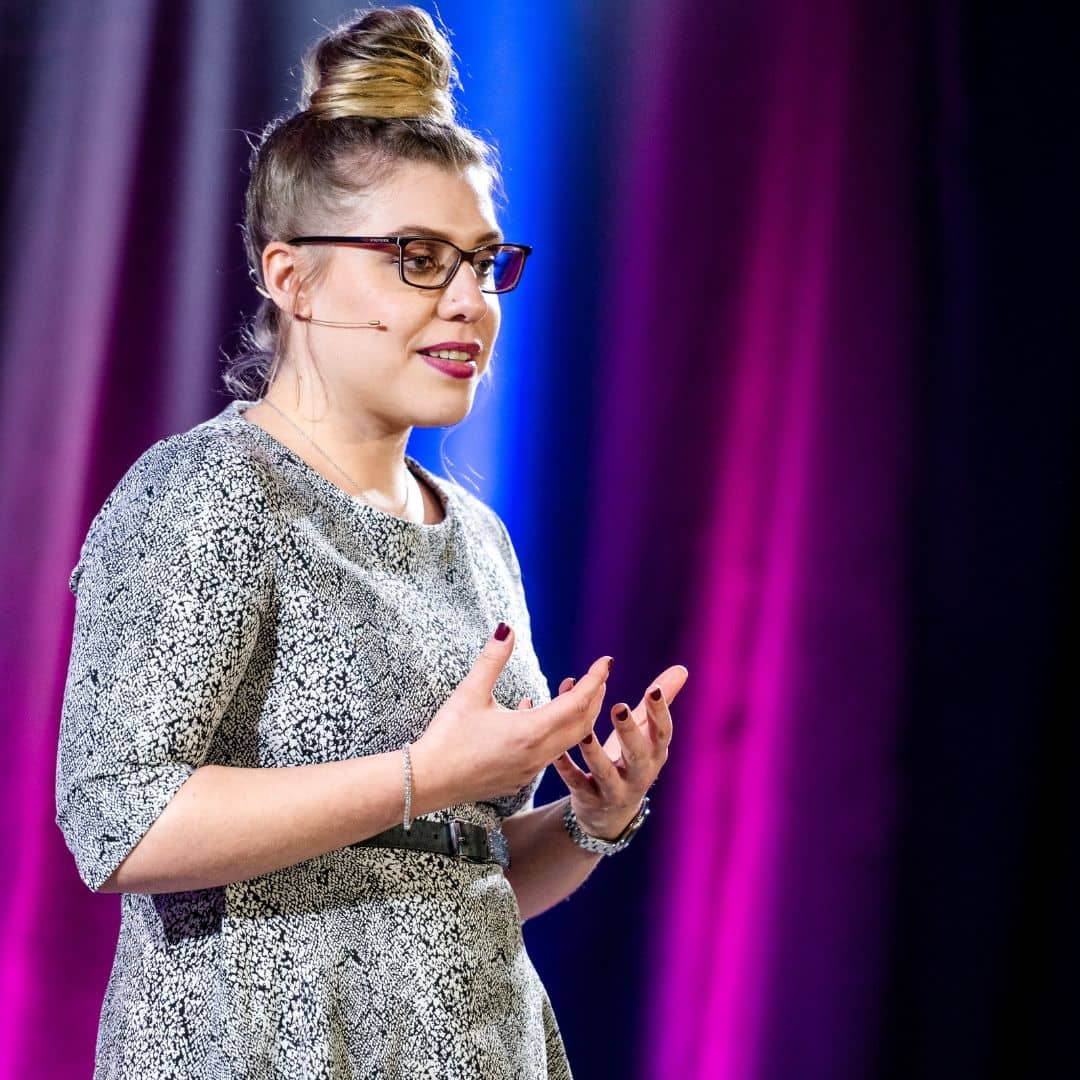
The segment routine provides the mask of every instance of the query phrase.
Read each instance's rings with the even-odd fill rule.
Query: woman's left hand
[[[687,681],[688,669],[681,664],[667,668],[649,687],[633,710],[623,703],[617,703],[611,710],[613,731],[602,747],[591,733],[578,746],[589,772],[583,771],[565,751],[553,763],[569,791],[574,812],[582,829],[589,834],[608,840],[615,839],[637,815],[644,795],[654,782],[667,759],[672,735],[672,719],[669,706]],[[560,695],[572,688],[575,679],[568,677],[559,686]],[[657,700],[651,696],[657,688],[662,692]]]

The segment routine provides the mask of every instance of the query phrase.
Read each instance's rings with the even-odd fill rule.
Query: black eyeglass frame
[[[313,244],[345,244],[396,245],[398,249],[398,267],[400,280],[411,287],[430,290],[443,289],[452,281],[463,260],[468,262],[475,272],[475,259],[478,254],[496,248],[509,247],[522,251],[522,263],[517,279],[511,287],[501,290],[480,288],[481,292],[500,295],[512,291],[520,282],[528,256],[532,253],[532,246],[501,241],[488,243],[466,251],[445,238],[422,235],[405,235],[386,237],[329,236],[304,236],[292,238],[286,242],[292,245]],[[457,258],[443,283],[439,285],[420,285],[407,279],[404,270],[404,250],[406,243],[414,240],[428,240],[448,245],[457,252]]]

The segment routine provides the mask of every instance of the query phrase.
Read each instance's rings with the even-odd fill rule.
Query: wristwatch
[[[606,855],[611,855],[624,849],[629,843],[640,828],[649,813],[649,797],[645,796],[636,816],[614,840],[605,840],[587,833],[582,830],[573,811],[572,804],[569,799],[563,816],[563,822],[571,838],[581,847],[591,852]]]

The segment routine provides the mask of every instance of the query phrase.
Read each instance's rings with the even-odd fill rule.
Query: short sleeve
[[[203,762],[212,737],[245,672],[272,589],[272,547],[267,533],[271,509],[252,465],[237,448],[219,448],[213,453],[175,437],[155,445],[128,472],[92,523],[68,585],[76,596],[74,630],[61,714],[56,776],[56,820],[85,885],[96,891],[144,835],[188,777]]]

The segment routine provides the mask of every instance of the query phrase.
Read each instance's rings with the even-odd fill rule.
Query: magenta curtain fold
[[[698,5],[665,6],[642,67],[651,72],[653,110],[639,134],[619,214],[638,242],[610,296],[611,328],[602,442],[592,481],[599,502],[589,554],[592,619],[583,636],[601,642],[621,633],[635,661],[686,663],[691,679],[677,703],[672,758],[656,789],[659,830],[647,915],[651,963],[640,1026],[644,1076],[747,1080],[871,1075],[878,1031],[894,824],[894,737],[901,718],[908,454],[911,253],[908,248],[907,40],[904,19],[884,23],[850,0],[766,4],[710,33]],[[648,633],[652,612],[663,614],[672,638]]]
[[[0,423],[6,445],[0,459],[0,520],[4,522],[3,685],[8,750],[4,762],[5,803],[20,810],[19,829],[5,830],[5,865],[14,871],[2,894],[5,949],[0,972],[0,1075],[57,1074],[84,1056],[96,1019],[92,1004],[104,989],[80,980],[64,1003],[63,1038],[43,1039],[37,1027],[48,1014],[50,988],[85,965],[101,968],[115,941],[115,916],[110,903],[88,907],[72,890],[55,887],[63,867],[46,854],[55,839],[53,776],[48,764],[56,756],[56,726],[70,630],[68,605],[62,602],[71,552],[83,523],[83,507],[124,233],[123,226],[137,147],[133,127],[122,121],[142,93],[152,12],[133,4],[125,17],[92,24],[69,18],[48,46],[67,61],[62,78],[53,65],[40,65],[29,96],[29,138],[12,199],[20,219],[19,270],[8,287],[3,351],[5,365]],[[87,93],[71,95],[69,79],[83,85]],[[43,319],[43,300],[52,312]]]
[[[73,611],[66,581],[88,519],[124,467],[162,431],[179,430],[204,415],[220,334],[214,299],[219,251],[235,244],[227,223],[233,212],[214,195],[230,162],[222,148],[230,80],[165,66],[178,35],[209,70],[226,70],[235,45],[235,6],[201,4],[165,22],[153,3],[113,3],[98,18],[74,5],[51,15],[27,97],[26,136],[9,205],[19,266],[6,285],[1,353],[4,359],[0,421],[0,521],[3,529],[2,686],[5,717],[4,798],[12,826],[4,831],[5,866],[11,871],[2,896],[5,956],[0,967],[0,1075],[81,1076],[91,1049],[118,924],[115,897],[90,898],[74,887],[55,820],[54,783],[57,728]],[[156,129],[181,123],[180,137],[166,143],[177,151],[146,184],[147,141]],[[177,115],[158,108],[161,94],[173,95],[170,76],[186,80],[183,108]],[[145,216],[155,221],[153,232],[133,237]],[[146,263],[132,266],[133,251],[141,251]]]

